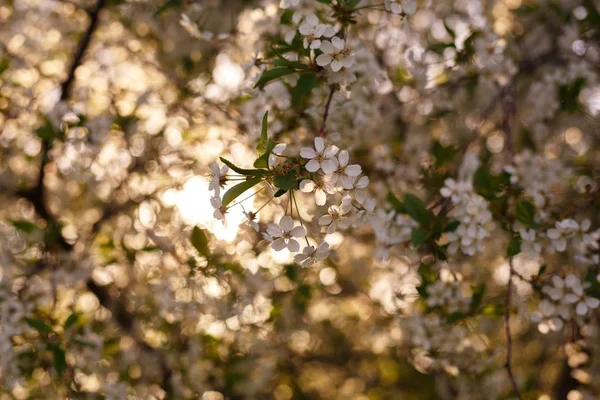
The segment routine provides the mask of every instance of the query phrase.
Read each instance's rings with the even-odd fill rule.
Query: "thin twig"
[[[332,85],[330,89],[330,93],[329,93],[325,107],[319,135],[321,136],[319,137],[326,137],[327,133],[326,126],[327,119],[329,114],[329,111],[334,93],[335,91],[335,86]]]
[[[505,366],[515,394],[518,399],[522,400],[522,397],[515,379],[512,369],[512,342],[510,326],[510,309],[511,303],[512,283],[512,279],[514,272],[512,256],[509,260],[509,267],[510,271],[505,300],[505,308],[506,308],[504,317],[505,321],[506,348],[506,359]]]

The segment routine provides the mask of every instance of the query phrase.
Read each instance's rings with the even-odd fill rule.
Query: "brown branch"
[[[506,308],[504,317],[505,321],[506,348],[506,359],[505,366],[515,394],[518,399],[522,400],[522,397],[515,379],[512,368],[512,342],[510,326],[510,308],[511,304],[512,282],[512,278],[514,272],[512,256],[509,261],[509,265],[510,271],[506,294],[505,301],[505,308]]]
[[[325,137],[327,136],[326,125],[333,96],[335,92],[335,86],[332,85],[330,88],[330,92],[327,99],[324,112],[320,130],[319,135],[321,137]]]

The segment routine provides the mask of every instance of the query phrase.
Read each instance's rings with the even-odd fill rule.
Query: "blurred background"
[[[0,399],[355,399],[516,399],[505,367],[504,294],[512,274],[505,252],[510,238],[497,220],[483,251],[471,256],[462,253],[433,265],[436,280],[452,283],[451,303],[439,315],[422,305],[423,276],[418,268],[427,256],[411,243],[411,219],[396,222],[389,194],[415,193],[433,208],[446,178],[472,174],[482,164],[497,174],[510,164],[542,217],[586,217],[597,230],[600,141],[600,4],[594,0],[413,0],[401,1],[239,0],[0,0]],[[360,228],[326,235],[333,254],[321,264],[303,269],[288,251],[276,252],[248,224],[246,211],[261,209],[257,222],[261,232],[284,212],[285,202],[269,202],[274,192],[262,191],[227,213],[227,223],[214,219],[209,181],[210,165],[222,156],[243,167],[252,166],[264,112],[268,111],[269,136],[296,152],[316,138],[326,107],[328,139],[351,154],[370,180],[369,193],[377,202],[372,222]],[[523,399],[599,399],[597,311],[584,322],[546,335],[530,317],[538,302],[534,285],[515,278],[512,301],[513,367]],[[257,86],[258,79],[273,66],[273,46],[293,45],[301,20],[311,13],[347,29],[346,42],[352,47],[356,65],[335,75],[320,69],[307,88],[293,75]],[[559,271],[584,274],[597,258],[583,264],[571,254],[537,254],[514,257],[515,270],[527,277]],[[318,233],[313,195],[298,193],[298,216]],[[465,304],[472,305],[479,290],[478,313],[449,318]]]

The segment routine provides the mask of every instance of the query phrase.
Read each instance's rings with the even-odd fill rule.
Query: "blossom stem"
[[[324,112],[321,126],[320,131],[320,137],[325,137],[327,136],[326,125],[332,100],[335,90],[335,86],[332,85],[330,88],[330,92],[327,99]]]
[[[513,258],[510,256],[509,265],[510,270],[505,301],[505,308],[506,308],[504,317],[505,321],[506,348],[506,357],[505,366],[515,394],[518,399],[522,400],[522,397],[515,379],[512,369],[512,342],[510,326],[510,308],[511,304],[512,282],[512,278],[514,273],[513,262]]]
[[[267,205],[275,198],[273,197],[272,197],[268,200],[256,211],[253,213],[257,214]]]
[[[293,190],[292,189],[291,194],[292,198],[297,210],[297,213],[299,221],[301,225],[305,230],[306,233],[307,231],[305,227],[301,216],[300,215],[299,208],[293,192]],[[310,246],[309,242],[306,235],[304,236],[307,246]],[[292,212],[293,214],[293,209]]]

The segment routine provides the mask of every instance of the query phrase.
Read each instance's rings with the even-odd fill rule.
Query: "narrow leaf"
[[[222,202],[223,206],[226,206],[247,190],[251,188],[263,180],[259,177],[254,178],[250,179],[236,185],[231,188],[224,194]]]
[[[44,334],[48,334],[53,332],[53,329],[47,324],[43,321],[39,319],[35,319],[25,318],[25,320],[29,326],[30,326],[35,329],[39,332]]]
[[[231,169],[235,172],[236,172],[243,175],[250,176],[256,176],[263,175],[267,172],[266,171],[258,169],[247,169],[241,168],[237,166],[230,161],[220,156],[220,160]]]
[[[278,144],[270,139],[268,139],[268,143],[267,148],[265,153],[256,159],[253,166],[256,168],[268,168],[268,162],[269,156],[271,153],[273,149],[273,148]]]
[[[265,86],[269,82],[290,74],[295,72],[295,70],[288,67],[275,67],[275,68],[268,70],[264,72],[256,83],[254,87],[257,88],[261,88]]]
[[[267,131],[268,121],[268,111],[266,111],[262,119],[261,134],[258,145],[257,146],[257,156],[260,157],[266,153],[268,145],[268,135]]]

